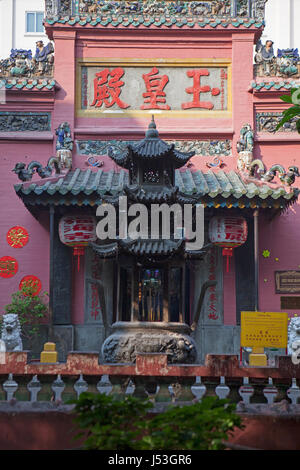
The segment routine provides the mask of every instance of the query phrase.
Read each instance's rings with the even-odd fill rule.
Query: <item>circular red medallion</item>
[[[19,285],[19,290],[21,290],[25,287],[26,288],[30,288],[30,294],[32,296],[36,296],[40,293],[42,286],[41,282],[39,278],[33,275],[26,275],[21,281]],[[24,293],[24,295],[30,295],[28,294]]]
[[[7,236],[7,241],[10,246],[14,248],[21,248],[25,246],[28,242],[29,238],[29,235],[27,231],[24,227],[19,226],[15,226],[8,231]]]
[[[9,256],[5,256],[5,257],[0,258],[0,277],[6,278],[10,278],[14,276],[17,273],[18,269],[18,263],[16,259]]]

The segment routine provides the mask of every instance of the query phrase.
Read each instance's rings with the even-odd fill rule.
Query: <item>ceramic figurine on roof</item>
[[[279,75],[288,77],[290,76],[299,75],[300,69],[299,70],[300,64],[300,59],[298,49],[284,49],[282,50],[278,49],[277,64]]]
[[[133,14],[142,15],[146,17],[157,16],[169,17],[170,16],[183,17],[187,16],[198,17],[210,17],[215,18],[238,17],[247,18],[254,17],[262,21],[264,17],[265,4],[266,0],[234,0],[219,0],[193,1],[169,0],[165,1],[145,0],[128,1],[88,0],[80,0],[76,3],[69,0],[46,0],[46,17],[55,19],[56,15],[63,17],[73,15],[82,17],[90,15],[92,17],[100,17],[108,15],[128,15]]]
[[[34,59],[34,63],[38,65],[38,72],[36,72],[40,75],[48,75],[52,73],[52,69],[54,60],[54,49],[52,44],[50,41],[45,47],[43,41],[37,41],[36,44],[36,53]]]
[[[293,77],[298,78],[300,75],[300,59],[298,49],[278,49],[277,58],[275,55],[272,41],[267,41],[264,47],[260,40],[256,47],[255,64],[255,74],[260,77],[267,76],[288,78],[289,77]]]
[[[45,13],[46,17],[50,17],[56,14],[57,13],[56,8],[58,5],[57,3],[52,0],[45,0]]]
[[[71,169],[72,165],[72,160],[73,140],[71,136],[71,130],[69,125],[67,122],[63,122],[55,131],[57,136],[56,147],[57,154],[56,155],[61,167],[62,168]]]
[[[0,60],[0,77],[23,77],[32,78],[42,76],[51,77],[53,73],[54,55],[54,50],[51,41],[45,47],[42,40],[37,42],[37,51],[33,59],[31,50],[15,49],[11,50],[10,58],[6,59]]]
[[[252,162],[253,158],[254,138],[254,134],[252,128],[250,124],[246,124],[240,131],[240,139],[237,144],[237,150],[239,155],[238,156],[237,167],[239,171],[245,171],[249,170],[251,162]]]
[[[12,49],[9,59],[4,59],[0,61],[0,75],[6,77],[6,76],[21,77],[30,76],[33,69],[32,62],[32,54],[31,50],[16,49]]]
[[[260,40],[256,46],[256,50],[255,61],[259,66],[258,71],[263,75],[272,75],[276,60],[273,47],[274,41],[268,40],[264,46]]]

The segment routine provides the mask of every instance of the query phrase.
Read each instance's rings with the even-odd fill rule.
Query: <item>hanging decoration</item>
[[[73,256],[76,257],[77,255],[77,260],[78,272],[80,268],[80,258],[84,253],[85,247],[88,246],[89,242],[96,240],[96,221],[95,217],[91,216],[65,216],[60,219],[59,226],[59,233],[60,239],[62,243],[68,246],[73,247]]]
[[[263,250],[262,256],[265,258],[270,258],[271,253],[270,252],[269,250]]]
[[[215,245],[223,248],[222,254],[227,257],[226,269],[229,273],[229,258],[233,256],[233,249],[238,247],[242,245],[246,242],[248,234],[248,229],[246,220],[242,217],[222,216],[216,216],[211,219],[209,225],[209,238],[211,242]]]
[[[9,256],[5,256],[1,258],[0,259],[0,277],[5,278],[10,278],[14,276],[18,271],[18,263],[16,259]]]
[[[10,246],[14,248],[22,248],[28,243],[29,239],[29,235],[27,231],[24,227],[19,226],[15,226],[10,229],[7,234],[7,241]]]
[[[24,287],[26,288],[30,288],[31,290],[30,296],[36,296],[40,293],[42,286],[42,284],[39,278],[33,275],[26,275],[21,281],[19,285],[19,290],[22,291]],[[24,296],[25,296],[29,295],[23,292]]]

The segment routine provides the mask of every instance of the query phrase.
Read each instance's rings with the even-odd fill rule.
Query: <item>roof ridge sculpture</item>
[[[127,21],[130,16],[135,23],[140,19],[162,24],[169,18],[175,24],[179,19],[183,24],[185,19],[199,19],[200,21],[211,20],[216,22],[231,19],[237,22],[244,20],[258,21],[263,22],[265,15],[265,4],[267,0],[254,0],[250,3],[242,0],[230,0],[200,1],[196,2],[187,0],[183,1],[169,0],[162,2],[158,2],[151,0],[137,0],[134,2],[129,2],[104,0],[100,2],[96,0],[91,0],[88,2],[74,2],[71,0],[46,0],[46,21],[51,22],[61,21],[66,20],[70,22],[77,18],[80,25],[86,25],[85,19],[92,23],[96,20],[96,25],[98,18],[101,23],[103,18],[112,17],[114,26],[118,26],[123,18]]]

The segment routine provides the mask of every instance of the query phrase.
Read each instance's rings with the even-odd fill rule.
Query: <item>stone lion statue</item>
[[[294,353],[295,352],[295,348],[293,348],[292,344],[296,341],[300,341],[300,317],[292,317],[289,323],[288,330],[288,354],[290,355]]]
[[[18,316],[17,314],[5,314],[3,316],[1,340],[4,341],[6,347],[6,351],[10,352],[13,351],[23,351],[23,346],[21,336],[21,328]]]

